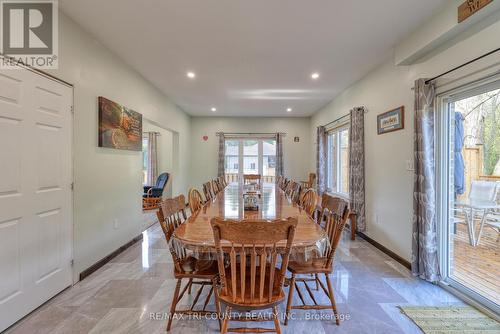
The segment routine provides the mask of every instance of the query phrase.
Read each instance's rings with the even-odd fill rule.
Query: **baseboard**
[[[365,234],[361,232],[357,232],[357,235],[371,244],[378,249],[391,257],[402,265],[411,270],[411,263],[406,260],[376,241],[369,237]]]
[[[143,237],[142,232],[141,234],[131,240],[114,251],[97,262],[91,266],[81,272],[79,276],[79,280],[81,281],[96,271],[103,266],[108,262],[128,248],[137,242],[143,239]]]

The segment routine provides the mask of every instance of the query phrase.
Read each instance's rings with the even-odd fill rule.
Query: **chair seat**
[[[308,261],[289,261],[288,269],[291,273],[298,274],[323,273],[330,273],[332,270],[332,268],[326,268],[327,259],[325,256],[320,258],[314,258]]]
[[[211,260],[201,259],[197,259],[193,256],[189,256],[182,260],[180,265],[182,272],[175,270],[173,275],[177,278],[189,277],[190,278],[210,279],[218,274],[218,270],[217,261]]]
[[[280,286],[279,280],[277,276],[274,277],[274,281],[271,299],[269,301],[269,275],[270,267],[267,266],[265,275],[263,296],[261,300],[259,298],[260,295],[258,289],[255,289],[253,300],[251,297],[251,288],[250,269],[248,266],[245,271],[245,294],[244,299],[240,297],[242,293],[238,293],[234,301],[233,299],[232,290],[232,280],[227,278],[228,285],[227,290],[227,294],[224,294],[224,290],[221,290],[219,297],[223,302],[236,308],[253,309],[268,308],[283,301],[285,297],[284,292]],[[239,267],[236,273],[236,282],[238,289],[236,290],[240,291],[241,281],[241,272]],[[258,287],[260,280],[260,272],[256,272],[255,281]],[[230,278],[231,276],[230,268],[226,268],[226,277]],[[280,270],[276,269],[275,274],[276,276]]]

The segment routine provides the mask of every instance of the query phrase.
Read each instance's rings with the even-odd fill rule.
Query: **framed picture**
[[[399,130],[404,129],[404,106],[395,109],[384,113],[377,116],[377,131],[378,135],[390,132]]]
[[[142,151],[142,114],[136,112],[117,103],[102,97],[98,97],[99,121],[99,147],[103,147],[126,150]]]

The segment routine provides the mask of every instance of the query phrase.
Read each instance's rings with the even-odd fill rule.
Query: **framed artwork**
[[[404,129],[404,106],[399,107],[384,113],[377,116],[377,132],[379,135],[399,130]]]
[[[99,127],[99,147],[138,151],[142,151],[142,114],[141,114],[103,97],[98,97]]]

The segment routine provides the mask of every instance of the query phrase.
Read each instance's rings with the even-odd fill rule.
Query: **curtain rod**
[[[326,127],[332,124],[336,123],[345,118],[350,117],[350,114],[345,114],[347,115],[344,115],[322,126]]]
[[[491,51],[487,53],[473,59],[467,62],[453,68],[452,69],[438,75],[425,81],[425,84],[429,84],[431,82],[448,74],[464,67],[468,65],[486,57],[499,51],[500,51],[500,47],[496,49]]]
[[[217,136],[222,135],[273,135],[273,136],[279,133],[279,134],[286,135],[286,133],[279,132],[275,133],[252,133],[254,132],[250,133],[236,132],[231,133],[223,132],[217,132],[216,134]]]

